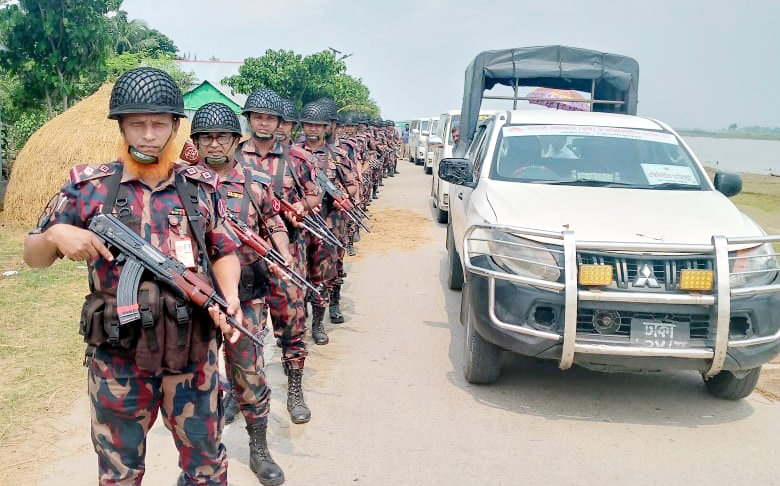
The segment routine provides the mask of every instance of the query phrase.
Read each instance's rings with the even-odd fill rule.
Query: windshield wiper
[[[554,181],[526,181],[537,184],[558,185],[572,185],[598,187],[635,187],[633,184],[616,181],[606,181],[590,179],[579,178],[577,179],[573,179]]]
[[[658,184],[647,187],[648,189],[659,190],[671,189],[692,190],[700,190],[703,188],[699,185],[695,185],[676,183],[661,183],[663,184]]]

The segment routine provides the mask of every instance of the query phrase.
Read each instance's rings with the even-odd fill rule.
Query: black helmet
[[[236,114],[226,105],[222,103],[212,102],[204,105],[197,110],[192,118],[191,131],[190,135],[194,136],[201,133],[228,132],[241,136],[242,132],[239,120]]]
[[[287,122],[298,122],[298,112],[293,102],[287,99],[282,99],[281,109],[283,120]]]
[[[305,105],[301,111],[300,120],[301,123],[305,123],[326,125],[329,124],[330,118],[330,111],[328,107],[318,102],[310,102]]]
[[[338,114],[337,126],[343,126],[350,125],[351,119],[351,115],[350,113],[343,112]]]
[[[339,121],[338,107],[337,103],[333,100],[327,97],[323,97],[316,101],[316,102],[326,106],[329,112],[329,121]]]
[[[244,106],[243,114],[247,116],[251,113],[269,114],[282,117],[282,98],[275,92],[269,89],[260,89],[252,92],[248,97]]]
[[[109,106],[109,119],[118,119],[121,115],[132,114],[171,114],[177,117],[185,117],[183,98],[180,89],[169,74],[159,69],[150,67],[141,67],[128,70],[119,77],[113,86]]]

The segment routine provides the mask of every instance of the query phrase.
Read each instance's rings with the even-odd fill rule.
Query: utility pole
[[[0,106],[0,181],[4,181],[4,170],[3,172],[4,165],[4,161],[2,143],[4,139],[3,135],[2,114],[2,106]]]

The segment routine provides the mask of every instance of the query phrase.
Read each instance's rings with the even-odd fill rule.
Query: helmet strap
[[[179,124],[178,118],[174,118],[174,121],[171,133],[160,151],[155,155],[146,154],[132,146],[128,145],[128,152],[133,160],[140,164],[149,165],[156,164],[160,161],[158,156],[164,152],[173,139]]]

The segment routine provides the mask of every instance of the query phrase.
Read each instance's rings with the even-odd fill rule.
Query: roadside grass
[[[0,272],[17,271],[14,275],[0,278],[0,367],[3,371],[0,375],[0,450],[5,442],[16,435],[16,429],[45,415],[63,413],[68,405],[85,392],[85,372],[82,366],[84,345],[78,333],[78,326],[81,304],[88,289],[84,262],[59,261],[47,269],[31,269],[24,264],[21,257],[23,242],[28,229],[3,224],[0,228]]]

